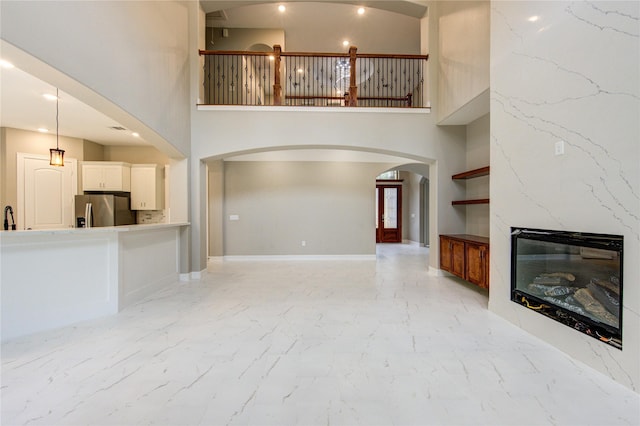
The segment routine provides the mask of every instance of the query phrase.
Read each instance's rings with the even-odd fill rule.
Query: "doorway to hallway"
[[[376,243],[398,243],[402,241],[402,186],[390,184],[376,184]]]

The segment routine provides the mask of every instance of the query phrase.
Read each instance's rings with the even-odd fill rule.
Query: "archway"
[[[402,168],[411,174],[416,170],[429,176],[429,165],[425,161],[418,163],[404,155],[400,156],[395,153],[353,149],[349,147],[315,148],[301,147],[297,149],[272,147],[274,148],[231,153],[203,160],[207,168],[206,223],[207,251],[209,257],[296,255],[375,255],[375,242],[373,229],[365,243],[361,235],[374,226],[371,219],[375,201],[370,187],[378,174],[391,168]],[[308,187],[316,191],[315,196],[308,197]],[[262,218],[256,218],[253,213],[261,209]],[[331,223],[322,217],[335,214]],[[308,232],[310,228],[319,228],[319,232]],[[366,185],[364,191],[360,185],[364,178]],[[280,216],[289,218],[286,226]],[[275,205],[276,201],[282,203],[282,209]],[[363,190],[368,199],[362,199]],[[273,236],[279,231],[277,241]],[[419,185],[421,175],[416,178]],[[303,206],[311,206],[306,211]],[[345,240],[351,234],[351,240]]]
[[[418,244],[422,246],[429,246],[429,212],[430,208],[429,197],[429,165],[424,163],[409,163],[400,165],[389,170],[398,172],[402,187],[402,216],[401,220],[403,225],[402,241]]]

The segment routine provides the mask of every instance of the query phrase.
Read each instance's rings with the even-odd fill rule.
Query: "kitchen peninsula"
[[[2,341],[37,332],[116,313],[120,310],[179,280],[181,241],[188,230],[189,223],[173,223],[93,228],[75,228],[51,230],[6,231],[0,233],[0,268]]]

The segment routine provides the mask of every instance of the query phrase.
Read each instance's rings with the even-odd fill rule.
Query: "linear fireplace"
[[[623,236],[523,228],[512,228],[511,300],[517,303],[617,348],[622,350],[622,316]]]

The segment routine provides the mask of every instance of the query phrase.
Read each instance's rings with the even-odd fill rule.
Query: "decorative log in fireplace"
[[[512,228],[511,300],[517,303],[617,348],[622,349],[622,316],[623,236],[599,234],[520,228]]]

